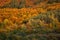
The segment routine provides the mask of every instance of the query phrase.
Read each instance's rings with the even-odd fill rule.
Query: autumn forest
[[[0,0],[0,40],[60,40],[60,0]]]

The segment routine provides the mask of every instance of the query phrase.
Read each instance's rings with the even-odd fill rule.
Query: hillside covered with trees
[[[60,40],[60,0],[0,0],[0,40]]]

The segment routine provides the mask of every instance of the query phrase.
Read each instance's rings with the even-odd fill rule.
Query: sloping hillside
[[[0,0],[0,40],[60,40],[60,0],[3,0],[5,1]]]

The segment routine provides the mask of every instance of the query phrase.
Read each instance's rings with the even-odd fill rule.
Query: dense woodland
[[[0,40],[60,40],[60,0],[0,0]]]

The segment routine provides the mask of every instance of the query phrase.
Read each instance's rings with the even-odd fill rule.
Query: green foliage
[[[46,13],[39,13],[40,14],[29,19],[29,20],[25,20],[23,22],[21,25],[19,25],[20,28],[17,28],[13,30],[8,30],[8,32],[4,32],[4,31],[0,32],[0,40],[58,40],[59,38],[55,36],[55,35],[53,36],[53,34],[55,34],[55,33],[58,34],[57,29],[58,29],[58,31],[60,31],[60,28],[57,27],[60,27],[59,23],[60,24],[60,18],[59,17],[60,17],[60,11],[59,11],[60,9],[59,10],[47,11]],[[7,25],[8,23],[10,23],[8,19],[6,19],[3,21],[3,23],[0,23],[0,28],[3,28],[4,26]],[[13,0],[13,2],[12,3],[14,3],[14,4],[11,4],[12,7],[18,7],[17,3],[15,4],[14,1],[16,2],[15,0]],[[25,7],[25,4],[23,3],[24,2],[24,0],[22,0],[23,2],[21,3],[21,6],[19,6],[20,9],[21,7]],[[50,33],[53,33],[53,34],[50,34]],[[16,18],[15,20],[17,20]],[[24,4],[22,5],[22,4]],[[60,35],[59,36],[60,37]],[[17,6],[16,5],[17,5]],[[20,15],[19,15],[20,16]],[[57,20],[56,19],[57,19]],[[18,21],[19,22],[19,21]],[[17,23],[16,23],[17,24]],[[59,26],[58,26],[59,25]],[[8,26],[9,27],[9,26]],[[15,26],[14,26],[15,27]],[[18,27],[18,26],[17,26]],[[1,30],[0,30],[1,31]],[[60,33],[59,33],[60,34]]]
[[[59,3],[60,1],[60,0],[48,0],[48,4],[57,3]]]
[[[3,28],[4,27],[4,23],[0,23],[0,28]]]
[[[0,40],[5,40],[7,37],[7,35],[3,32],[1,33],[0,34]]]

